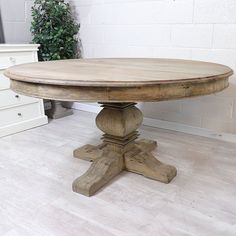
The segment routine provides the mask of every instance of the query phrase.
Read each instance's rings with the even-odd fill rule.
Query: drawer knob
[[[15,98],[19,98],[20,96],[19,95],[15,95]]]
[[[21,117],[22,115],[22,113],[18,113],[18,116]]]

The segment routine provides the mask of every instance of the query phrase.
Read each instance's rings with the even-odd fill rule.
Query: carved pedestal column
[[[74,156],[81,159],[94,162],[85,174],[78,178],[73,183],[73,191],[88,196],[92,195],[123,170],[130,171],[161,182],[168,183],[175,177],[177,172],[175,167],[161,163],[151,153],[157,146],[156,141],[146,140],[142,140],[136,141],[138,134],[137,130],[142,123],[143,117],[141,111],[136,107],[134,103],[103,103],[103,110],[97,115],[96,122],[98,128],[104,132],[102,144],[98,146],[86,145],[74,151]]]

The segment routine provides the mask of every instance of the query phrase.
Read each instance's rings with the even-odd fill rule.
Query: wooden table
[[[228,78],[234,73],[228,66],[211,63],[182,60],[159,59],[85,59],[83,60],[73,60],[57,61],[34,63],[15,66],[6,71],[5,75],[11,79],[11,88],[15,91],[25,95],[47,99],[69,101],[86,101],[99,102],[103,108],[96,118],[97,127],[104,132],[101,145],[95,146],[88,144],[75,150],[74,157],[93,162],[87,172],[73,182],[73,191],[89,196],[92,195],[122,171],[127,170],[161,182],[168,183],[176,176],[177,171],[175,167],[161,163],[151,152],[157,147],[156,141],[142,139],[137,141],[139,135],[137,130],[142,123],[143,117],[141,111],[135,106],[136,102],[142,102],[159,101],[197,96],[218,92],[228,87]]]

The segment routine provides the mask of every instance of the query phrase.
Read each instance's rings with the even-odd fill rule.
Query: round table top
[[[218,64],[196,61],[169,59],[154,59],[114,58],[112,59],[88,59],[66,60],[32,63],[14,66],[6,70],[5,75],[11,79],[11,85],[12,89],[24,94],[38,97],[69,101],[97,101],[101,102],[140,101],[156,101],[181,98],[207,94],[220,91],[228,86],[228,79],[233,73],[232,69],[226,66]]]

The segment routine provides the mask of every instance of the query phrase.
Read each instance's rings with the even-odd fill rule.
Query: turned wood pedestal
[[[177,171],[175,167],[164,164],[157,160],[151,152],[157,147],[156,141],[142,139],[137,141],[139,134],[137,130],[140,126],[142,124],[143,118],[141,111],[136,107],[134,103],[104,103],[102,111],[98,115],[96,119],[97,127],[104,132],[102,139],[102,144],[95,146],[89,144],[79,148],[74,151],[74,157],[93,162],[87,172],[73,182],[73,191],[87,196],[91,196],[122,171],[125,170],[139,174],[152,179],[160,181],[164,183],[169,183],[176,175]]]

